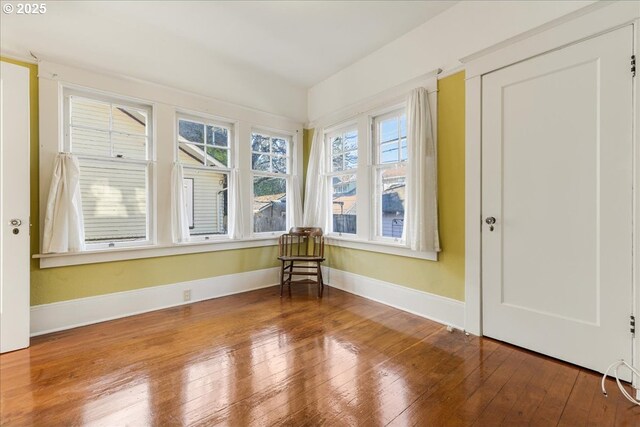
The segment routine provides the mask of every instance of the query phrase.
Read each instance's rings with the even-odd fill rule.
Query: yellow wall
[[[464,297],[464,208],[465,106],[465,92],[464,71],[438,81],[438,149],[439,207],[440,229],[442,251],[437,262],[332,246],[327,251],[328,256],[327,265],[334,268],[405,286],[411,288],[463,301]],[[309,152],[311,132],[305,132],[305,153]],[[309,158],[304,158],[305,165]]]
[[[31,305],[36,305],[136,289],[210,277],[243,272],[277,266],[277,250],[275,246],[245,249],[134,260],[44,269],[39,269],[39,261],[34,259],[31,263]],[[31,146],[31,157],[30,161],[31,175],[31,220],[33,224],[31,236],[31,254],[39,253],[39,189],[38,144],[39,138],[37,65],[0,57],[0,60],[30,68]]]
[[[272,246],[246,249],[153,258],[45,269],[31,269],[31,293],[32,305],[111,293],[211,277],[255,270],[277,266],[277,247]]]

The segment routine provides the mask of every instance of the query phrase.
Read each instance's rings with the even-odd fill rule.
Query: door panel
[[[0,352],[11,351],[29,346],[29,322],[30,296],[29,263],[30,259],[29,240],[29,144],[29,72],[27,68],[7,63],[1,61],[0,78],[0,145],[2,157],[0,163],[0,187],[1,191],[0,212]],[[18,220],[15,224],[11,224],[11,220]]]
[[[483,334],[602,372],[612,362],[623,357],[630,361],[632,344],[628,325],[631,312],[632,268],[632,157],[632,78],[629,69],[633,35],[631,26],[483,75],[482,188],[483,217],[496,217],[494,230],[483,224]]]

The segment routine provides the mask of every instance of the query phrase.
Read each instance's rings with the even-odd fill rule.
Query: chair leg
[[[319,271],[321,282],[321,297],[322,297],[324,289],[324,281],[321,267],[321,263],[319,266]]]
[[[280,297],[284,296],[283,295],[284,284],[285,268],[285,261],[282,261],[282,263],[280,275]]]
[[[317,274],[318,294],[318,298],[322,298],[323,290],[323,286],[324,288],[323,282],[321,268],[320,262],[317,262]]]
[[[294,266],[294,261],[291,261],[289,265],[288,287],[289,296],[291,296],[291,286],[293,275],[293,271],[294,269],[293,264]]]

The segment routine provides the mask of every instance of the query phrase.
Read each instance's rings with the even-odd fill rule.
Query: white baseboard
[[[133,315],[161,309],[258,289],[275,285],[279,282],[279,267],[208,278],[166,285],[158,286],[40,305],[31,307],[31,336],[35,336]],[[191,290],[191,300],[186,302],[182,299],[185,290]]]
[[[31,336],[35,336],[143,313],[147,312],[272,286],[279,283],[279,267],[272,268],[140,289],[40,305],[31,307]],[[322,268],[325,281],[329,286],[445,324],[460,329],[464,329],[464,303],[459,301],[356,274],[329,268]],[[184,290],[191,290],[191,301],[183,301]]]
[[[344,271],[331,268],[323,268],[323,275],[327,283],[332,287],[343,290],[392,307],[459,329],[464,330],[465,308],[464,302],[409,288],[399,285]]]

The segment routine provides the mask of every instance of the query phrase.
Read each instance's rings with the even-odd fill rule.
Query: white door
[[[632,341],[629,325],[632,306],[632,193],[633,171],[632,120],[632,75],[630,69],[633,36],[632,27],[628,26],[487,74],[482,79],[482,259],[483,331],[485,335],[601,372],[611,363],[622,358],[631,361]]]
[[[29,236],[29,196],[30,192],[29,179],[29,148],[30,144],[29,131],[29,70],[24,67],[2,62],[0,72],[0,143],[1,151],[0,174],[1,204],[0,217],[0,352],[7,352],[29,346],[30,277],[29,272],[30,253]]]

